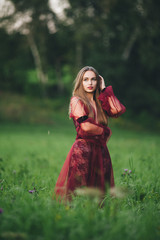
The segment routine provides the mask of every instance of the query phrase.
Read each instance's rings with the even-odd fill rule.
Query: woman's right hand
[[[100,75],[99,74],[100,80],[100,89],[101,91],[106,87],[105,84],[104,78]]]

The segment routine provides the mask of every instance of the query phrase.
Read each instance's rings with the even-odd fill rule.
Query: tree
[[[47,46],[46,41],[46,37],[49,33],[48,31],[49,23],[55,24],[57,20],[56,16],[53,11],[51,11],[48,5],[48,1],[42,1],[37,0],[31,1],[20,0],[22,1],[13,0],[10,3],[11,8],[13,9],[8,16],[4,16],[1,20],[1,27],[3,27],[11,34],[17,32],[25,36],[27,40],[29,46],[32,53],[37,73],[37,77],[41,84],[44,85],[48,82],[47,69],[47,65],[48,67],[46,52],[47,52],[46,47]],[[55,30],[52,25],[52,31],[56,31]]]
[[[100,0],[102,1],[94,0],[85,1],[83,0],[77,1],[69,0],[71,7],[68,11],[68,17],[72,19],[73,28],[74,30],[73,37],[78,47],[77,47],[75,59],[79,59],[76,65],[94,65],[107,80],[108,84],[112,84],[115,90],[126,104],[128,109],[132,109],[133,113],[140,114],[145,111],[154,114],[154,116],[158,116],[158,106],[159,104],[157,87],[159,87],[159,71],[158,69],[160,58],[158,43],[160,33],[159,29],[160,21],[160,14],[159,16],[160,5],[157,0],[151,1],[152,0],[145,1],[139,0],[135,1],[121,0]]]

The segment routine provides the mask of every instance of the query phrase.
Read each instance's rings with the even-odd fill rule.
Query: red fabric
[[[88,117],[88,109],[84,104],[79,98],[75,96],[71,98],[70,105],[70,116],[73,120],[76,128],[77,133],[77,137],[68,154],[57,181],[55,188],[55,192],[53,198],[61,199],[67,200],[71,200],[71,194],[73,194],[75,189],[83,186],[99,188],[103,192],[105,192],[105,186],[107,183],[110,187],[114,187],[114,179],[112,165],[111,160],[106,143],[111,136],[111,132],[110,128],[101,124],[96,123],[96,112],[94,119]],[[110,104],[108,97],[112,97],[112,99],[116,107],[118,99],[114,96],[113,92],[112,87],[107,87],[105,91],[100,94],[99,98],[102,102],[102,106],[107,112],[111,117],[116,115],[112,113]],[[116,112],[117,116],[121,115],[124,111],[124,107],[121,103],[121,106],[120,112]]]
[[[104,89],[99,96],[99,100],[101,101],[102,107],[106,112],[107,112],[108,116],[113,117],[118,117],[123,114],[126,110],[125,106],[121,103],[120,102],[114,94],[113,91],[112,86],[109,86]]]

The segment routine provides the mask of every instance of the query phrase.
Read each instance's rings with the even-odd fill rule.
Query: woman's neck
[[[94,94],[92,93],[87,93],[87,98],[90,100],[88,101],[94,102]]]

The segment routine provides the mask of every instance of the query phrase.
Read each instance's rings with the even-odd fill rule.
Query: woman
[[[77,132],[77,137],[68,155],[58,178],[55,189],[56,197],[61,199],[70,200],[72,195],[77,188],[84,186],[98,188],[103,193],[105,193],[105,188],[107,183],[110,187],[114,187],[114,179],[111,160],[106,144],[111,135],[111,131],[108,127],[108,117],[117,117],[125,112],[125,108],[114,95],[111,85],[106,88],[104,80],[93,67],[87,66],[80,70],[75,80],[75,84],[72,97],[70,103],[70,118],[72,118]]]

